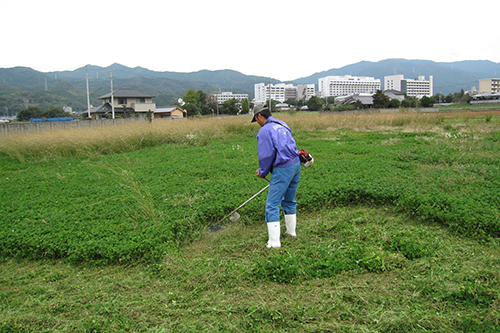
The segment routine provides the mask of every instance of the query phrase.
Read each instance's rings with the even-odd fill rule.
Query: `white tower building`
[[[343,96],[352,94],[367,93],[374,93],[381,88],[381,81],[372,77],[359,77],[348,75],[344,76],[327,76],[318,80],[318,90],[322,97],[337,96]]]
[[[295,87],[291,84],[280,83],[278,84],[270,84],[266,85],[265,83],[254,84],[255,103],[264,103],[271,99],[275,100],[282,103],[286,100],[286,95],[285,93],[287,89],[292,89]]]
[[[420,98],[424,96],[429,96],[429,97],[433,95],[433,76],[429,76],[429,80],[426,80],[424,76],[420,76],[416,79],[404,79],[404,75],[393,75],[384,77],[384,90],[395,90],[400,91],[404,93],[408,96],[412,96]]]

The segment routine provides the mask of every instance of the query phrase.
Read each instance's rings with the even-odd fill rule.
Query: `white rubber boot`
[[[281,247],[280,238],[280,223],[279,221],[277,222],[271,222],[267,223],[269,238],[267,245],[268,248],[279,248]]]
[[[286,232],[286,234],[296,237],[296,214],[292,214],[288,215],[285,214]]]

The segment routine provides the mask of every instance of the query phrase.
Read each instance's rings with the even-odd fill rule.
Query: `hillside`
[[[108,80],[110,76],[110,69],[112,69],[113,78],[120,79],[129,79],[140,78],[156,80],[157,79],[166,79],[174,81],[185,82],[196,85],[212,85],[213,92],[217,92],[219,89],[237,92],[253,93],[253,85],[257,83],[270,81],[275,83],[280,81],[265,77],[249,76],[233,70],[219,70],[215,71],[203,70],[195,72],[159,72],[140,67],[130,68],[116,63],[107,67],[89,66],[80,68],[74,71],[52,72],[47,74],[62,80],[72,82],[81,82],[85,76],[87,68],[90,77],[99,80]]]
[[[26,67],[0,68],[0,115],[11,115],[31,105],[47,108],[51,106],[70,106],[76,111],[82,111],[87,109],[86,91],[86,73],[89,75],[90,96],[91,104],[96,105],[100,104],[98,97],[108,93],[110,89],[110,69],[113,69],[113,85],[115,89],[134,89],[154,95],[157,105],[167,105],[173,103],[189,89],[202,90],[208,93],[215,93],[219,91],[232,91],[236,93],[248,93],[253,97],[253,87],[255,83],[266,82],[276,83],[280,81],[271,78],[245,75],[236,71],[230,70],[209,71],[205,70],[190,73],[168,72],[158,72],[139,67],[131,68],[118,64],[114,64],[107,67],[87,66],[71,71],[63,71],[43,73]]]
[[[246,75],[230,69],[213,71],[205,70],[194,72],[159,72],[140,67],[131,68],[118,64],[113,64],[107,67],[87,65],[73,71],[41,72],[26,67],[0,68],[0,115],[11,115],[31,105],[42,108],[70,106],[76,111],[82,111],[87,109],[86,92],[86,76],[88,72],[89,78],[91,105],[100,105],[98,97],[110,91],[110,69],[112,69],[114,89],[123,88],[135,89],[154,95],[157,105],[166,105],[174,102],[189,89],[202,90],[208,93],[215,93],[219,91],[232,91],[236,93],[247,93],[253,99],[254,91],[254,84],[264,82],[276,83],[281,82],[273,78]],[[432,74],[434,78],[434,93],[442,93],[446,95],[462,89],[466,91],[477,85],[480,78],[498,77],[500,73],[500,64],[485,60],[442,63],[425,60],[388,59],[377,62],[364,61],[339,68],[331,69],[291,81],[295,84],[317,83],[319,78],[329,75],[371,76],[383,81],[384,75],[403,74],[407,78],[415,78],[422,75],[427,78]]]

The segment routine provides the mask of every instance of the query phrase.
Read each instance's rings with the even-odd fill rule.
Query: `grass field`
[[[430,115],[411,113],[346,116],[280,115],[292,128],[299,146],[313,153],[316,163],[303,171],[297,198],[299,206],[297,239],[283,236],[281,249],[266,249],[267,231],[263,222],[265,193],[240,210],[242,217],[238,222],[217,221],[267,184],[255,178],[257,125],[249,123],[249,117],[197,120],[128,127],[4,136],[0,142],[0,266],[0,332],[451,332],[498,332],[500,328],[500,189],[500,115],[474,112]],[[223,226],[215,232],[209,231],[213,226]]]

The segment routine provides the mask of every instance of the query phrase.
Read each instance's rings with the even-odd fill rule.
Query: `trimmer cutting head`
[[[228,217],[230,217],[230,221],[233,222],[235,222],[239,220],[240,219],[240,215],[237,212],[238,210],[244,206],[253,199],[269,187],[270,186],[268,183],[268,185],[255,194],[250,198],[234,210],[219,221],[219,223],[226,219]],[[270,181],[266,178],[262,178],[268,181],[268,182]]]
[[[240,218],[240,214],[236,213],[238,212],[233,212],[235,213],[231,214],[231,217],[229,218],[231,222],[235,222],[239,220]]]

